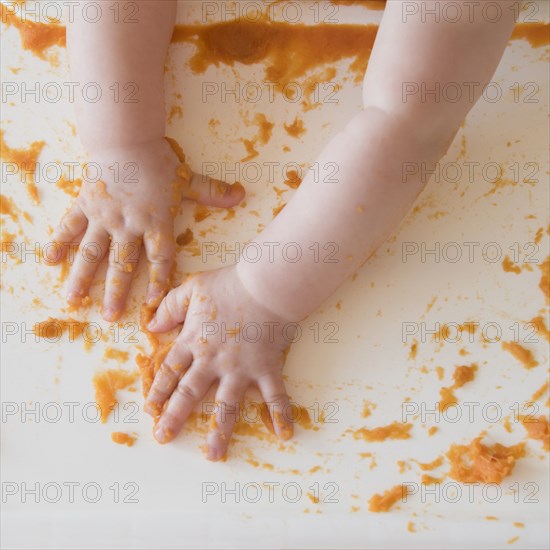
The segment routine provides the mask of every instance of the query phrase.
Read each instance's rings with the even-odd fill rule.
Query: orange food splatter
[[[45,144],[45,141],[33,141],[27,149],[16,149],[8,146],[4,139],[4,132],[0,129],[0,146],[1,158],[7,162],[14,163],[21,173],[22,181],[26,182],[27,192],[35,204],[39,204],[40,202],[35,181],[35,173],[39,156]]]
[[[530,321],[535,327],[537,334],[541,334],[547,341],[550,341],[550,331],[545,323],[545,319],[541,316],[537,316]]]
[[[544,450],[549,451],[550,449],[550,434],[548,418],[542,415],[538,418],[522,417],[521,420],[522,424],[526,430],[528,438],[542,441]]]
[[[116,392],[129,386],[137,379],[137,373],[130,373],[121,369],[111,369],[98,372],[93,378],[93,383],[95,391],[95,400],[101,412],[101,421],[105,424],[111,412],[117,403]]]
[[[129,353],[126,351],[119,350],[109,347],[107,347],[104,352],[103,359],[112,359],[121,362],[126,362],[129,357]]]
[[[371,429],[365,428],[361,428],[353,432],[354,439],[362,439],[371,442],[379,442],[384,441],[387,439],[407,439],[410,437],[409,433],[412,427],[412,424],[406,423],[394,422],[386,426]]]
[[[5,5],[0,3],[0,20],[8,26],[12,26],[19,31],[23,49],[30,51],[41,59],[45,59],[45,51],[53,46],[66,47],[66,28],[60,24],[33,22],[27,17],[23,20],[12,10]]]
[[[506,255],[502,263],[502,267],[505,272],[511,272],[516,274],[520,274],[521,272],[521,267],[515,264],[512,260],[507,256]]]
[[[539,364],[535,359],[531,351],[525,348],[519,344],[515,342],[502,342],[502,349],[509,352],[516,359],[527,369],[531,369],[535,367]]]
[[[203,73],[211,65],[218,66],[222,63],[233,67],[236,62],[248,65],[267,61],[265,75],[266,81],[275,83],[276,89],[281,90],[288,84],[304,77],[307,72],[329,63],[334,63],[345,58],[353,58],[349,70],[356,75],[356,80],[362,80],[378,28],[377,25],[320,24],[313,26],[263,21],[252,22],[244,20],[204,25],[176,25],[171,42],[192,42],[198,49],[189,61],[191,69],[194,73]]]
[[[306,131],[304,125],[303,120],[296,117],[294,121],[290,124],[284,124],[284,128],[288,135],[295,138],[300,138]]]
[[[526,40],[532,47],[537,48],[550,44],[550,27],[549,23],[536,22],[538,23],[521,23],[516,25],[511,36],[511,40]]]
[[[126,433],[122,432],[113,432],[111,435],[111,440],[116,443],[121,445],[125,444],[129,447],[132,447],[137,439],[137,438]]]
[[[545,296],[546,304],[550,304],[550,256],[548,256],[544,262],[538,266],[541,272],[541,277],[539,287]]]
[[[457,481],[467,483],[481,482],[486,483],[501,483],[504,478],[511,475],[517,459],[525,456],[525,447],[524,443],[508,447],[496,443],[492,446],[487,446],[481,443],[482,436],[473,440],[467,445],[452,445],[447,453],[451,468],[448,476]]]
[[[378,513],[383,512],[388,512],[399,500],[403,501],[407,496],[409,492],[406,486],[402,485],[398,485],[386,491],[382,495],[376,494],[372,496],[368,503],[368,507],[369,511]]]
[[[454,384],[449,387],[441,387],[440,394],[441,399],[438,405],[440,411],[444,411],[448,406],[456,404],[458,402],[454,394],[454,390],[460,388],[469,382],[473,380],[478,367],[475,363],[469,366],[462,365],[455,368],[455,372],[453,374]]]

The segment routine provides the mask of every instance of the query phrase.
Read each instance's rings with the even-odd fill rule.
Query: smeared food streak
[[[381,494],[374,494],[368,502],[368,507],[369,511],[378,513],[383,512],[388,512],[398,501],[402,501],[408,496],[408,488],[404,485],[397,485]]]
[[[132,447],[137,439],[137,438],[126,433],[122,432],[113,432],[111,435],[111,440],[115,443],[122,445],[127,445],[128,447]]]
[[[550,256],[548,256],[544,262],[538,266],[541,272],[541,277],[539,287],[545,296],[546,304],[549,305],[550,303]]]
[[[454,480],[465,483],[473,483],[477,482],[488,483],[501,483],[503,479],[511,474],[514,468],[516,460],[525,456],[525,445],[521,443],[513,446],[507,447],[498,443],[488,446],[481,443],[482,437],[477,437],[467,445],[452,445],[447,453],[451,468],[448,475]]]
[[[21,174],[21,181],[26,183],[27,192],[34,203],[39,204],[40,202],[35,181],[35,174],[38,158],[45,144],[45,141],[33,141],[27,149],[16,149],[11,147],[5,142],[4,135],[4,131],[0,129],[0,146],[1,158],[6,162],[15,164]]]
[[[536,22],[538,23],[522,23],[516,24],[510,40],[525,40],[534,48],[545,46],[550,43],[550,24],[548,23]]]
[[[288,135],[295,138],[300,138],[306,131],[305,127],[302,119],[296,117],[294,121],[290,124],[284,124],[284,128]]]
[[[353,436],[355,440],[362,439],[371,442],[379,442],[384,441],[387,439],[409,439],[410,435],[409,433],[412,427],[412,424],[406,423],[394,422],[386,426],[369,429],[364,427],[354,431]]]
[[[548,420],[546,416],[541,415],[539,418],[527,417],[522,417],[521,420],[523,426],[527,432],[527,437],[531,439],[538,440],[542,442],[544,450],[549,451],[550,449],[550,433]]]
[[[386,5],[386,0],[329,0],[332,4],[349,6],[352,5],[358,5],[369,9],[376,10],[384,10]]]
[[[0,2],[0,20],[9,27],[12,26],[18,30],[20,35],[23,49],[30,51],[35,55],[42,59],[46,59],[45,52],[53,46],[66,47],[66,28],[60,24],[33,22],[28,17],[20,18],[14,11]]]
[[[109,369],[97,373],[93,378],[93,383],[95,391],[95,400],[99,408],[101,415],[101,422],[105,423],[111,412],[118,402],[116,395],[117,391],[124,389],[133,384],[139,375],[135,372],[131,373],[121,369]]]
[[[532,318],[530,323],[534,325],[537,333],[543,336],[546,340],[550,342],[550,331],[546,325],[545,320],[542,315]]]
[[[502,349],[508,352],[516,359],[527,369],[531,369],[535,367],[539,364],[534,358],[533,353],[519,344],[515,342],[502,342]]]
[[[176,25],[171,42],[191,42],[197,47],[197,51],[190,59],[190,67],[195,74],[203,74],[210,65],[218,67],[223,64],[233,67],[236,62],[249,65],[266,61],[265,77],[267,81],[274,82],[277,90],[282,90],[289,84],[304,77],[306,73],[329,63],[334,63],[344,59],[352,58],[349,70],[358,82],[362,80],[376,35],[378,29],[378,25],[321,24],[313,26],[263,21],[253,22],[245,21],[232,21],[206,25]]]
[[[438,405],[439,410],[443,412],[448,407],[458,403],[458,402],[454,394],[454,390],[462,387],[467,383],[472,381],[478,368],[476,364],[473,364],[469,366],[464,365],[456,367],[453,374],[454,384],[449,387],[443,387],[440,391],[440,395],[441,399]]]

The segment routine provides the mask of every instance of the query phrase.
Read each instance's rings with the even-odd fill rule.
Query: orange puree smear
[[[130,373],[121,369],[102,370],[94,376],[93,381],[95,392],[95,400],[101,412],[101,421],[105,424],[112,410],[118,402],[116,398],[116,392],[129,386],[137,379],[137,373]]]
[[[73,197],[77,197],[79,193],[82,184],[82,180],[80,179],[69,180],[64,177],[61,177],[56,184],[57,187],[67,194]]]
[[[137,438],[126,433],[122,432],[113,432],[111,435],[111,440],[116,443],[121,445],[125,444],[129,447],[132,447],[137,439]]]
[[[388,512],[398,501],[406,498],[408,494],[408,489],[403,485],[397,485],[381,494],[376,494],[372,496],[368,503],[368,507],[369,511],[378,513],[383,512]]]
[[[522,23],[516,25],[512,34],[511,40],[526,40],[532,47],[537,48],[550,44],[550,27],[549,23],[537,22],[539,23]]]
[[[104,352],[103,359],[112,359],[121,362],[126,362],[129,357],[129,353],[126,351],[119,350],[109,347],[107,347]]]
[[[179,246],[183,247],[189,244],[193,241],[194,237],[193,231],[189,228],[187,228],[183,233],[179,234],[176,238],[176,244]]]
[[[265,76],[267,81],[276,83],[277,89],[281,90],[288,84],[304,77],[307,72],[327,64],[348,58],[354,59],[349,68],[359,82],[363,77],[378,28],[377,25],[320,24],[313,26],[263,21],[254,22],[246,21],[230,21],[207,25],[176,25],[171,42],[189,42],[197,45],[197,51],[190,60],[190,67],[194,73],[203,73],[211,65],[218,66],[222,63],[233,67],[236,62],[248,65],[267,61]]]
[[[437,458],[429,463],[421,463],[417,462],[420,467],[422,471],[430,471],[435,469],[442,465],[444,460],[442,456],[440,456]]]
[[[523,443],[508,447],[496,443],[490,447],[481,443],[482,436],[471,441],[470,445],[452,445],[447,453],[451,468],[448,476],[457,481],[467,483],[481,482],[486,483],[501,483],[504,478],[511,475],[517,459],[525,456],[525,447]]]
[[[392,424],[386,426],[374,428],[373,429],[363,428],[357,430],[352,433],[355,440],[362,439],[371,442],[379,442],[384,441],[387,439],[407,439],[410,437],[409,433],[412,427],[412,424],[406,423],[393,422]]]
[[[15,245],[16,234],[9,232],[2,228],[0,239],[0,248],[2,253],[7,255],[16,261],[16,263],[22,263],[18,256],[17,247],[13,245]]]
[[[550,304],[550,256],[548,256],[544,262],[538,266],[541,272],[541,277],[539,287],[545,296],[546,300],[546,304]]]
[[[530,321],[535,326],[537,333],[542,335],[547,341],[550,341],[550,332],[548,328],[545,323],[545,319],[541,316],[537,316]]]
[[[302,180],[296,170],[288,170],[284,184],[293,189],[297,189],[300,185],[302,182]]]
[[[348,6],[351,5],[359,5],[370,9],[377,10],[381,10],[385,9],[386,0],[330,0],[332,4],[340,5],[344,5]]]
[[[12,26],[18,30],[20,34],[23,49],[28,50],[39,57],[45,60],[45,51],[53,46],[65,47],[66,43],[66,30],[64,26],[51,23],[49,24],[30,21],[27,16],[25,22],[12,11],[4,5],[0,3],[0,20],[8,26]]]
[[[520,274],[521,272],[521,267],[513,263],[511,259],[507,256],[506,255],[502,263],[502,267],[505,272],[511,272],[516,274]]]
[[[548,394],[549,385],[549,381],[547,381],[532,395],[531,399],[532,401],[536,401],[544,397]]]
[[[542,441],[544,450],[549,451],[550,449],[550,435],[548,418],[542,415],[538,418],[522,417],[521,420],[522,424],[526,430],[528,438]]]
[[[531,369],[535,367],[539,364],[534,358],[532,352],[519,344],[515,342],[502,342],[502,349],[511,353],[513,357],[523,364],[526,369]]]
[[[16,164],[19,170],[24,173],[26,184],[29,195],[35,204],[41,203],[38,196],[38,191],[35,182],[34,175],[36,168],[38,158],[45,144],[44,140],[32,142],[28,149],[15,149],[8,146],[4,139],[4,132],[0,129],[0,144],[1,158],[8,162]]]
[[[441,387],[440,394],[441,399],[438,405],[440,411],[444,411],[448,406],[456,404],[458,402],[453,391],[454,390],[463,386],[467,383],[473,380],[478,367],[475,363],[469,366],[457,366],[453,374],[454,384],[449,387]]]
[[[288,135],[295,138],[300,138],[306,131],[304,125],[303,120],[296,117],[293,123],[287,125],[285,122],[284,128]]]
[[[423,474],[421,478],[421,483],[425,485],[433,485],[431,484],[441,483],[445,479],[444,477],[438,478],[432,476],[427,474]]]
[[[81,336],[84,329],[88,324],[88,323],[76,320],[70,317],[67,320],[50,317],[46,320],[35,324],[33,330],[34,334],[39,337],[49,339],[57,338],[61,334],[68,333],[71,340]]]

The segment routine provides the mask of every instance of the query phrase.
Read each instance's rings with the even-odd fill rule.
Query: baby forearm
[[[120,1],[118,11],[103,8],[101,19],[95,22],[86,21],[81,10],[76,9],[73,22],[68,22],[67,37],[72,81],[78,83],[81,88],[89,83],[90,97],[87,101],[79,93],[76,108],[78,132],[84,148],[89,151],[121,147],[143,143],[164,137],[165,131],[164,87],[164,61],[175,21],[176,1],[161,1],[140,0],[131,3],[138,8],[134,14],[124,8],[129,2]],[[101,98],[96,102],[96,90],[101,91]]]
[[[419,176],[406,171],[406,166],[436,163],[445,153],[465,117],[494,73],[515,23],[507,0],[503,2],[504,14],[497,23],[480,18],[450,23],[420,17],[404,18],[404,2],[388,2],[365,79],[364,111],[355,117],[345,130],[332,140],[318,159],[319,174],[310,172],[291,201],[265,231],[254,240],[264,251],[271,248],[276,251],[273,255],[263,254],[258,262],[247,262],[244,256],[238,265],[239,276],[254,297],[272,311],[287,319],[300,320],[317,308],[337,287],[359,267],[394,230],[426,183]],[[474,96],[465,92],[459,101],[447,101],[437,94],[404,96],[406,84],[411,83],[435,89],[450,82],[465,86],[478,83]],[[294,262],[294,256],[281,254],[284,246],[290,251],[300,250],[302,257]],[[434,12],[437,2],[417,2]]]
[[[310,170],[294,197],[271,224],[254,241],[263,251],[260,262],[247,262],[245,254],[238,265],[239,275],[251,293],[272,311],[285,318],[300,320],[309,314],[364,262],[389,235],[406,213],[424,185],[419,177],[405,177],[401,168],[407,162],[435,162],[445,150],[436,143],[427,143],[415,139],[414,129],[405,127],[401,121],[375,108],[369,108],[354,118],[343,131],[331,141],[317,160],[318,171]],[[293,262],[296,251],[301,251],[301,259]],[[271,257],[266,253],[270,248],[274,251]]]

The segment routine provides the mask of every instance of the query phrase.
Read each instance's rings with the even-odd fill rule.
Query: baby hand
[[[209,460],[217,461],[225,456],[244,394],[251,384],[257,385],[270,412],[276,434],[283,440],[289,439],[293,432],[291,420],[288,416],[289,402],[282,376],[284,356],[289,344],[284,335],[293,325],[274,315],[253,299],[240,280],[236,268],[232,267],[192,275],[182,285],[167,294],[148,327],[153,332],[167,332],[183,322],[183,326],[157,373],[145,403],[145,411],[159,419],[153,435],[161,443],[167,443],[177,435],[193,410],[214,383],[219,383],[215,394],[216,410],[207,438],[206,455]],[[249,336],[240,332],[247,325],[254,327]]]
[[[56,257],[45,257],[46,263],[53,264],[61,262],[71,244],[80,243],[79,253],[75,255],[69,278],[67,301],[77,308],[87,296],[99,264],[108,253],[109,257],[103,305],[103,317],[108,321],[116,321],[123,313],[143,242],[150,269],[146,301],[152,303],[159,300],[169,288],[175,253],[173,222],[182,198],[189,198],[206,205],[228,207],[238,204],[244,196],[244,190],[240,184],[229,185],[218,181],[203,178],[192,173],[175,147],[166,140],[162,140],[116,149],[104,150],[93,154],[93,167],[100,175],[100,179],[90,177],[83,184],[75,204],[62,219],[52,236],[62,251],[51,249]]]

